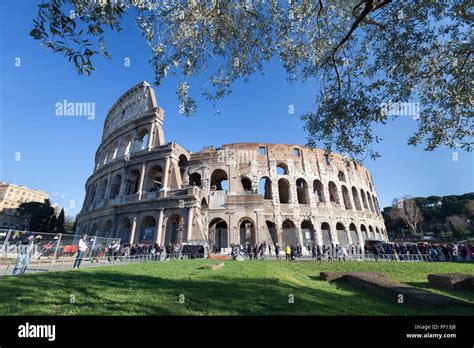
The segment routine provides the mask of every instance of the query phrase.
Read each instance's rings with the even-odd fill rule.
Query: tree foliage
[[[439,236],[444,236],[445,233],[451,233],[457,238],[461,238],[465,235],[474,232],[474,192],[461,195],[418,197],[415,198],[407,197],[402,198],[415,203],[423,218],[418,223],[419,231],[432,232]],[[383,213],[384,221],[388,231],[398,234],[403,231],[407,224],[400,211],[401,203],[402,199],[395,199],[393,206],[384,208]]]
[[[239,79],[248,80],[253,73],[264,72],[264,63],[274,58],[280,60],[290,80],[315,81],[315,107],[302,115],[308,135],[308,145],[315,146],[321,143],[329,150],[333,149],[360,159],[379,156],[374,144],[382,140],[373,131],[374,125],[386,123],[401,114],[385,106],[411,102],[420,103],[419,114],[414,115],[418,126],[416,132],[407,140],[410,145],[423,145],[426,150],[433,150],[441,146],[473,150],[473,124],[471,116],[471,83],[473,79],[472,48],[470,29],[469,0],[342,0],[338,1],[320,0],[243,0],[233,1],[211,0],[113,0],[51,0],[41,3],[31,36],[47,48],[64,55],[73,62],[79,73],[89,74],[93,69],[92,58],[99,54],[109,57],[104,38],[105,29],[120,31],[124,15],[130,11],[149,46],[151,54],[150,63],[155,71],[155,83],[158,87],[167,76],[178,73],[183,78],[177,87],[177,96],[181,103],[180,111],[187,116],[195,113],[197,106],[189,79],[203,74],[208,78],[203,94],[213,102],[231,93],[232,84]]]

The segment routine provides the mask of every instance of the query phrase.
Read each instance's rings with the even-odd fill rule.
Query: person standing
[[[84,257],[85,253],[89,247],[87,245],[87,236],[85,233],[80,240],[79,243],[79,247],[77,255],[73,265],[73,269],[80,269],[80,266]]]
[[[29,260],[32,252],[34,248],[34,236],[32,232],[29,232],[26,238],[22,240],[19,251],[17,257],[15,266],[11,275],[24,274],[29,266]],[[22,264],[21,266],[20,268],[20,264]]]
[[[279,254],[280,252],[280,247],[278,243],[276,243],[275,247],[275,251],[276,259],[279,260],[280,260]]]

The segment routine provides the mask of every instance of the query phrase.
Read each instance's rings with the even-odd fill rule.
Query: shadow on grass
[[[113,271],[103,270],[95,270],[91,272],[62,272],[24,276],[13,279],[3,279],[0,283],[0,314],[13,315],[61,315],[65,314],[82,315],[378,315],[395,314],[399,315],[432,314],[464,314],[435,311],[427,312],[402,307],[389,303],[362,290],[357,290],[346,284],[332,285],[314,276],[315,286],[296,285],[274,278],[231,277],[223,275],[212,278],[203,278],[196,274],[174,279],[164,277],[159,274],[147,275],[127,273],[117,269]],[[77,302],[70,304],[70,295],[74,295]],[[294,295],[294,302],[288,300]]]
[[[469,302],[474,303],[474,292],[462,290],[448,289],[443,288],[441,287],[437,287],[432,285],[428,282],[408,282],[405,284],[412,286],[423,289],[429,291],[434,291],[439,292],[446,295],[455,297]]]

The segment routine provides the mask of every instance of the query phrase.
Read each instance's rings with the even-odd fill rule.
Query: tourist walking
[[[84,257],[85,253],[89,247],[88,248],[87,241],[87,236],[85,233],[80,240],[78,248],[79,247],[76,258],[73,265],[73,269],[80,269],[80,266]]]
[[[30,231],[25,238],[21,242],[18,253],[15,266],[13,270],[12,275],[20,275],[25,273],[29,266],[29,260],[33,253],[34,249],[34,234]],[[37,236],[40,237],[42,236]]]
[[[276,243],[275,247],[275,251],[276,259],[279,260],[280,260],[279,254],[280,252],[280,247],[278,243]]]

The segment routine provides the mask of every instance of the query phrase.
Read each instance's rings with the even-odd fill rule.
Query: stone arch
[[[91,227],[90,234],[91,236],[95,236],[97,232],[98,227],[97,224],[98,223],[93,223]]]
[[[118,155],[119,147],[119,145],[118,140],[116,140],[112,143],[111,148],[111,156],[112,160],[116,159]]]
[[[352,208],[349,192],[346,186],[344,185],[342,185],[341,188],[342,195],[345,209],[347,210],[351,210]]]
[[[303,245],[308,245],[308,244],[312,245],[312,244],[316,243],[315,229],[312,222],[311,221],[306,219],[301,222],[301,231],[303,239]]]
[[[120,193],[120,192],[122,177],[120,174],[116,174],[112,180],[110,192],[110,196],[109,194],[110,199],[113,199],[118,197]]]
[[[118,231],[117,237],[120,238],[122,244],[128,243],[133,241],[130,241],[131,233],[132,221],[128,218],[123,218],[120,223]]]
[[[286,163],[282,162],[279,162],[276,166],[276,171],[277,175],[288,175],[289,173],[288,167]]]
[[[298,240],[297,235],[296,226],[293,221],[289,219],[285,219],[282,223],[282,242],[284,246],[289,245],[294,245],[298,244]]]
[[[228,233],[229,231],[227,223],[224,219],[220,218],[215,218],[209,223],[208,234],[208,242],[211,247],[215,246],[218,252],[224,247],[225,247],[229,244],[228,241]]]
[[[326,201],[325,198],[324,191],[324,187],[321,181],[319,180],[314,180],[313,183],[313,191],[317,199],[317,202],[321,203]]]
[[[308,186],[307,182],[304,179],[300,178],[296,180],[296,186],[298,203],[301,204],[309,204],[310,202],[308,190]]]
[[[162,189],[163,181],[163,170],[161,166],[159,165],[155,165],[147,171],[147,175],[145,179],[145,191],[149,192],[153,192],[158,191]]]
[[[130,154],[131,153],[132,139],[131,134],[130,136],[129,134],[125,136],[124,141],[124,151],[123,155],[125,156]]]
[[[149,133],[148,129],[144,128],[138,132],[137,139],[137,151],[139,151],[147,149],[149,144]]]
[[[136,169],[133,169],[128,175],[125,184],[125,195],[130,195],[138,193],[139,189],[140,175],[140,171]]]
[[[208,208],[208,204],[206,198],[202,198],[201,203],[201,209],[203,210],[207,210]]]
[[[266,225],[270,235],[272,243],[275,245],[280,242],[279,241],[278,238],[278,234],[276,225],[272,221],[266,220]]]
[[[189,184],[192,186],[196,186],[201,188],[202,186],[202,181],[201,176],[199,173],[195,172],[189,175]]]
[[[370,239],[375,239],[375,236],[373,227],[370,225],[369,226],[369,235]]]
[[[338,204],[340,203],[336,184],[332,181],[331,180],[328,184],[329,196],[329,201]]]
[[[378,227],[375,228],[375,233],[376,239],[382,239],[381,236],[380,231]]]
[[[106,179],[104,179],[101,183],[99,188],[98,199],[99,202],[104,200],[108,184],[108,180]]]
[[[239,228],[239,241],[242,246],[246,245],[247,244],[254,245],[257,243],[255,229],[255,225],[253,220],[247,217],[245,217],[240,220],[238,224]]]
[[[211,190],[221,191],[222,190],[228,190],[228,177],[227,172],[221,169],[217,169],[212,172],[211,177],[210,183],[211,187]]]
[[[357,189],[353,186],[352,189],[352,194],[354,202],[357,211],[358,210],[362,210],[362,208],[358,193]]]
[[[343,171],[339,171],[338,173],[338,177],[339,181],[344,182],[346,182],[346,178],[344,173]]]
[[[361,194],[361,198],[364,208],[368,210],[369,209],[368,206],[365,193],[361,188],[360,192]]]
[[[349,243],[345,226],[340,222],[339,221],[336,225],[336,229],[337,233],[338,241],[339,246],[347,246]]]
[[[102,229],[101,230],[101,236],[108,238],[112,237],[113,231],[113,225],[111,220],[107,220],[104,225]]]
[[[245,176],[241,176],[241,184],[244,192],[251,192],[252,190],[252,182],[249,178]]]
[[[272,198],[272,184],[271,180],[267,177],[262,177],[259,181],[259,185],[258,190],[259,194],[261,194],[265,200],[271,200]]]
[[[370,193],[368,191],[367,194],[367,198],[368,204],[370,208],[370,211],[375,212],[373,204]]]
[[[322,244],[326,246],[330,246],[332,242],[331,231],[330,225],[326,222],[322,222],[321,226]]]
[[[157,228],[157,224],[156,220],[153,216],[149,215],[147,215],[141,220],[139,229],[138,240],[136,241],[140,242],[153,243],[155,240],[156,236],[155,236]]]
[[[360,228],[361,230],[361,234],[364,240],[370,239],[369,238],[368,232],[365,225],[363,224],[362,223]]]
[[[285,204],[290,203],[290,199],[291,195],[290,190],[290,185],[287,179],[282,178],[278,180],[278,184],[279,198],[280,203]]]
[[[350,237],[351,235],[352,244],[360,244],[359,237],[358,239],[357,229],[354,223],[351,223],[349,227]]]
[[[178,165],[180,170],[181,180],[181,181],[183,185],[187,185],[187,178],[188,180],[187,172],[189,164],[188,158],[183,154],[182,153],[179,157]]]
[[[184,240],[184,219],[182,215],[178,214],[172,214],[167,218],[165,232],[165,238],[164,243],[165,245],[179,243]]]

